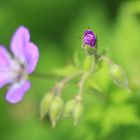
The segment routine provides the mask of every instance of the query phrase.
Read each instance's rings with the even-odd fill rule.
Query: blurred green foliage
[[[84,113],[78,126],[73,128],[71,119],[64,119],[60,121],[55,129],[51,128],[49,123],[39,121],[39,105],[41,100],[45,93],[49,91],[55,82],[54,78],[39,79],[35,76],[31,76],[32,88],[25,96],[23,101],[16,105],[8,104],[4,99],[7,88],[1,89],[0,92],[0,139],[3,140],[43,140],[47,139],[52,140],[64,139],[71,140],[140,140],[140,73],[140,54],[140,0],[113,0],[72,0],[68,1],[64,0],[0,0],[0,43],[4,44],[8,47],[10,43],[11,36],[18,26],[23,25],[27,26],[30,30],[32,40],[39,46],[40,54],[40,58],[36,72],[48,73],[57,68],[62,67],[73,62],[73,55],[76,50],[81,47],[82,42],[79,38],[89,26],[98,35],[99,45],[99,52],[106,51],[108,55],[112,58],[114,62],[121,65],[129,76],[129,83],[132,90],[132,95],[129,95],[126,90],[120,89],[113,84],[105,67],[99,71],[95,77],[97,88],[100,88],[101,93],[97,93],[91,89],[90,91],[85,91],[84,98]],[[71,89],[67,88],[64,90],[63,97],[66,101],[73,98],[77,91],[75,84]]]

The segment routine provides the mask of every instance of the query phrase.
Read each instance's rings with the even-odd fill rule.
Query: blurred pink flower
[[[1,89],[4,85],[9,84],[10,86],[6,95],[6,100],[11,103],[17,103],[22,100],[23,97],[25,93],[29,90],[30,86],[30,83],[28,79],[28,74],[31,74],[34,70],[38,61],[39,56],[39,52],[37,46],[30,41],[30,34],[28,29],[23,26],[20,26],[16,31],[13,36],[12,38],[10,47],[14,57],[11,57],[11,56],[8,52],[4,46],[0,45],[0,87]]]

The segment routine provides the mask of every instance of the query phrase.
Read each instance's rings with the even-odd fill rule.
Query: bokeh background
[[[32,84],[32,88],[25,96],[24,100],[20,103],[16,105],[12,105],[6,102],[4,98],[7,88],[0,89],[0,140],[51,140],[65,140],[63,139],[72,140],[140,140],[140,1],[138,0],[67,0],[0,0],[0,44],[4,44],[9,48],[11,37],[18,26],[24,25],[30,29],[32,41],[38,45],[40,53],[40,59],[36,71],[42,73],[48,74],[53,69],[61,67],[73,62],[73,56],[76,49],[81,47],[81,41],[78,37],[82,36],[84,31],[89,27],[98,35],[99,45],[99,52],[106,51],[109,57],[111,57],[114,62],[121,65],[128,75],[130,87],[132,91],[132,95],[129,95],[126,90],[116,87],[104,73],[99,77],[99,83],[103,90],[103,98],[92,93],[84,93],[84,113],[77,127],[73,127],[71,118],[61,120],[55,129],[52,129],[48,122],[41,122],[39,119],[39,105],[44,94],[50,90],[54,83],[54,77],[52,80],[48,77],[41,79],[34,76],[30,76]],[[74,92],[72,87],[64,93],[64,98],[72,98],[74,94],[70,95]]]

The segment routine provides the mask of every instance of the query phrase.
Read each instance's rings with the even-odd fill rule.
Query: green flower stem
[[[45,79],[55,78],[57,77],[52,74],[48,74],[40,72],[36,72],[36,70],[31,76],[38,78]]]
[[[103,60],[109,65],[113,64],[113,63],[110,58],[104,55],[102,55],[99,60]]]
[[[70,81],[80,75],[83,74],[83,71],[80,71],[70,76],[65,77],[64,79],[56,84],[52,90],[53,93],[57,93],[58,96],[60,96],[65,85]]]
[[[91,74],[92,73],[96,72],[95,71],[96,65],[98,61],[99,57],[96,55],[94,55],[93,63],[91,65],[90,69],[84,73],[79,83],[79,91],[77,97],[77,99],[82,99],[83,92],[84,90],[84,86],[86,81]]]

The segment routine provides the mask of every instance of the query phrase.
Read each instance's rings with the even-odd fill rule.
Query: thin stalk
[[[99,60],[103,60],[109,65],[113,64],[113,63],[107,56],[103,55],[102,55]]]
[[[82,77],[79,83],[79,88],[78,97],[82,98],[83,93],[84,89],[84,86],[86,81],[89,77],[91,74],[92,73],[96,72],[95,71],[96,65],[98,61],[98,56],[96,55],[94,55],[94,59],[95,57],[94,61],[91,66],[88,72],[87,70],[84,75]]]
[[[65,77],[65,78],[56,84],[52,90],[53,93],[58,93],[56,94],[60,96],[65,85],[70,81],[83,73],[83,71],[80,71],[70,76]]]

